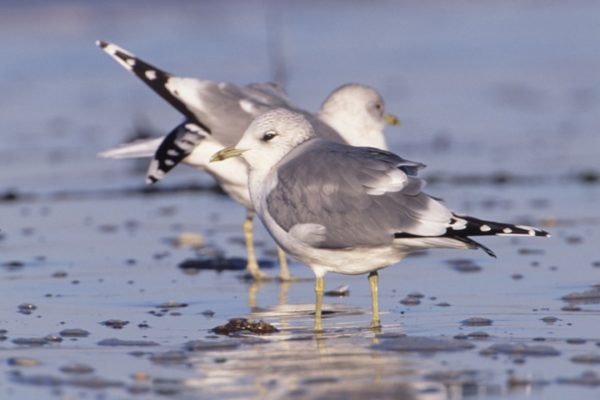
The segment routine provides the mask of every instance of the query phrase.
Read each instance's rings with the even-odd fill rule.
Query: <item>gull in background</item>
[[[412,251],[430,248],[482,249],[491,256],[496,256],[490,249],[470,238],[474,236],[549,236],[547,232],[529,226],[492,222],[454,213],[440,201],[422,192],[425,182],[416,176],[423,164],[406,160],[388,151],[366,147],[354,147],[317,138],[313,125],[302,115],[283,108],[267,112],[254,120],[236,146],[226,148],[216,153],[210,160],[216,161],[241,157],[249,166],[249,191],[257,214],[278,244],[289,254],[309,266],[316,276],[315,288],[316,296],[315,330],[322,330],[321,313],[325,274],[330,271],[345,274],[368,274],[372,299],[372,328],[380,327],[378,296],[378,271],[401,260]]]
[[[112,43],[98,41],[97,45],[127,70],[133,73],[176,109],[184,115],[184,121],[163,137],[132,142],[100,153],[101,157],[116,158],[152,157],[146,179],[146,183],[156,183],[181,162],[206,171],[214,177],[221,188],[233,199],[245,207],[247,212],[243,225],[247,254],[247,271],[256,280],[269,278],[261,271],[257,262],[253,242],[253,220],[255,212],[249,195],[246,165],[239,158],[216,164],[209,164],[210,155],[222,148],[236,144],[241,138],[243,133],[254,118],[272,109],[282,107],[300,113],[310,120],[319,136],[337,142],[358,146],[366,145],[386,149],[387,145],[383,133],[385,124],[399,125],[398,118],[384,112],[384,101],[377,91],[365,85],[357,84],[345,84],[333,91],[327,98],[316,115],[299,109],[292,104],[283,90],[276,83],[261,83],[239,86],[229,83],[174,76],[142,60],[126,50]],[[278,248],[280,267],[279,278],[283,280],[291,279],[284,251]]]

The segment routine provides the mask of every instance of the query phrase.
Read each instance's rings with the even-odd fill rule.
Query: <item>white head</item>
[[[268,171],[292,150],[299,145],[309,139],[315,137],[314,129],[308,120],[301,114],[285,109],[275,109],[256,117],[246,130],[241,139],[235,147],[229,147],[222,150],[212,156],[211,161],[217,161],[236,156],[241,156],[248,164],[251,170],[262,171]]]
[[[396,125],[400,122],[392,115],[385,113],[385,105],[383,99],[376,90],[366,85],[349,83],[341,86],[331,93],[322,105],[318,117],[335,129],[349,145],[374,147],[387,150],[387,146],[383,132],[386,123]]]

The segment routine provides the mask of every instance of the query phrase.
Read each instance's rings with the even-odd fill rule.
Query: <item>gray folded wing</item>
[[[346,146],[318,139],[312,139],[292,151],[278,164],[276,185],[267,196],[267,208],[273,219],[285,230],[300,240],[319,248],[343,248],[357,246],[377,246],[390,244],[398,232],[416,236],[437,236],[445,233],[452,214],[445,206],[422,192],[424,181],[414,176],[424,165],[406,160],[388,152],[372,148]]]

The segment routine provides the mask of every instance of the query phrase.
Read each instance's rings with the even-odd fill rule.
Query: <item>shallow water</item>
[[[0,336],[0,398],[45,398],[321,398],[596,398],[600,384],[600,297],[593,285],[600,283],[598,153],[600,93],[600,56],[590,50],[600,34],[595,18],[600,10],[598,2],[567,3],[461,2],[451,7],[434,2],[408,3],[326,3],[183,3],[175,9],[157,2],[140,9],[121,2],[89,3],[60,2],[0,3],[0,39],[5,55],[0,63],[0,126],[3,136],[0,153],[3,159],[0,246]],[[241,229],[244,209],[214,191],[209,178],[186,167],[178,168],[159,186],[170,190],[144,194],[142,183],[145,165],[94,158],[96,153],[123,141],[140,123],[144,129],[167,132],[181,117],[92,45],[96,38],[114,41],[167,70],[188,75],[243,83],[272,79],[281,64],[292,99],[314,110],[328,91],[348,79],[371,83],[383,92],[389,110],[401,116],[403,127],[387,131],[392,149],[407,158],[427,163],[428,193],[444,198],[453,209],[491,219],[535,224],[551,231],[552,239],[481,238],[499,257],[494,260],[482,252],[435,250],[413,256],[381,272],[380,293],[383,329],[379,332],[370,331],[369,287],[365,276],[327,275],[326,290],[349,284],[349,296],[325,298],[324,333],[312,333],[313,285],[311,271],[297,263],[291,265],[298,282],[253,284],[240,278],[241,271],[202,271],[180,268],[183,261],[244,256]],[[215,336],[210,330],[236,317],[267,320],[281,331],[270,335]],[[274,260],[274,245],[257,221],[258,254],[269,263]],[[190,231],[201,246],[175,246],[176,239]],[[65,329],[84,329],[88,336],[60,336]],[[118,330],[100,323],[110,320],[128,322]],[[570,302],[562,297],[586,292],[586,297]],[[271,63],[268,42],[277,56]]]

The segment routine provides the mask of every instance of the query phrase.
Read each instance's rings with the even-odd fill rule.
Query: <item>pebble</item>
[[[278,332],[280,331],[277,328],[270,324],[261,320],[259,321],[251,321],[247,319],[243,318],[235,318],[229,320],[227,324],[216,327],[212,329],[212,332],[222,335],[230,335],[230,334],[242,331],[248,331],[252,333],[259,334],[268,334]]]
[[[349,289],[349,285],[342,285],[332,290],[328,291],[327,290],[324,294],[325,296],[334,297],[343,297],[348,296],[350,292]]]
[[[216,351],[231,350],[235,349],[239,347],[241,343],[233,341],[219,341],[211,340],[213,341],[193,340],[195,341],[190,341],[184,344],[184,349],[188,351]]]
[[[70,329],[65,329],[59,332],[59,335],[63,337],[86,337],[90,335],[90,334],[91,333],[86,330],[78,328],[74,328]]]
[[[558,321],[559,321],[559,318],[552,316],[547,316],[542,318],[541,317],[541,321],[548,324],[553,324]]]
[[[116,338],[108,338],[110,339],[105,339],[98,342],[97,345],[102,346],[109,346],[116,347],[121,346],[144,347],[155,346],[159,346],[159,343],[153,341],[135,340],[123,340]]]
[[[12,357],[7,360],[8,365],[12,366],[27,367],[33,367],[38,366],[41,364],[39,360],[33,358],[25,357]]]
[[[527,356],[557,356],[561,353],[553,347],[541,345],[530,345],[518,343],[508,343],[506,344],[495,344],[481,351],[480,354],[485,355],[492,355],[503,354],[522,357]]]
[[[421,302],[418,298],[410,297],[406,297],[398,302],[402,303],[401,304],[409,306],[413,306],[421,304]]]
[[[188,307],[188,304],[184,303],[174,302],[166,302],[157,306],[157,308],[164,309],[181,308]]]
[[[600,364],[600,354],[582,354],[584,355],[579,355],[573,356],[570,360],[575,363],[584,364]]]
[[[43,338],[16,338],[12,340],[12,344],[13,343],[17,345],[30,346],[41,346],[49,343],[46,337]]]
[[[587,340],[580,338],[570,338],[566,340],[566,343],[571,344],[583,344],[587,343]]]
[[[37,309],[37,306],[31,303],[23,303],[18,306],[18,312],[23,314],[28,315],[32,313],[33,311]]]
[[[590,371],[584,371],[580,376],[569,378],[558,378],[557,381],[560,384],[571,384],[585,386],[595,387],[600,386],[600,376],[594,371],[588,370]]]
[[[101,322],[100,323],[100,324],[115,329],[122,329],[125,325],[129,324],[129,321],[119,320],[115,319],[112,319]]]
[[[600,288],[594,288],[589,290],[581,292],[576,292],[568,294],[562,297],[562,300],[567,301],[576,301],[580,302],[591,301],[596,301],[600,300]]]
[[[468,335],[469,338],[482,340],[485,339],[487,339],[491,336],[486,332],[481,331],[478,331],[470,333]]]
[[[451,266],[451,268],[458,272],[465,273],[469,273],[480,272],[482,269],[482,267],[476,264],[473,260],[469,259],[456,259],[450,260],[445,261]]]
[[[382,339],[381,343],[371,346],[376,349],[381,350],[404,352],[434,352],[457,351],[468,350],[476,347],[471,343],[464,340],[425,337],[407,336],[401,336],[396,338]]]
[[[480,317],[473,317],[461,321],[462,326],[489,326],[493,324],[493,322],[491,319]]]
[[[184,363],[188,360],[188,356],[184,352],[180,351],[168,351],[166,352],[154,353],[149,357],[150,361],[154,362],[154,363],[163,365],[180,364]]]
[[[441,303],[437,303],[436,306],[441,307],[450,307],[451,305],[449,303],[445,302],[439,302]]]
[[[64,373],[71,374],[88,374],[94,372],[93,368],[87,365],[83,364],[73,363],[75,364],[70,364],[60,367],[60,371]]]
[[[578,306],[572,305],[568,305],[561,308],[561,311],[574,312],[578,312],[582,310],[582,308]]]

